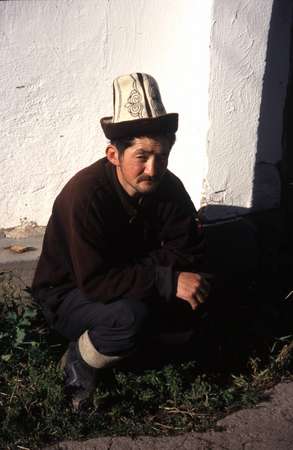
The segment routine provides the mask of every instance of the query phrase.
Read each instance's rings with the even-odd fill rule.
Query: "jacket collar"
[[[128,195],[121,185],[118,179],[115,166],[108,161],[106,164],[108,174],[111,181],[111,185],[118,197],[124,209],[130,218],[130,221],[134,220],[142,209],[143,206],[146,202],[146,197],[142,196],[138,199],[134,199]]]

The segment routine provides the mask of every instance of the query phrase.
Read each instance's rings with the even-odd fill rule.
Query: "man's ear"
[[[106,149],[106,156],[109,162],[111,162],[113,165],[118,166],[120,165],[119,156],[118,150],[116,146],[112,144],[109,144]]]

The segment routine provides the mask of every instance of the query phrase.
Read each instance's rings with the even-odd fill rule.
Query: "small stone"
[[[35,248],[34,247],[18,245],[10,245],[12,246],[4,247],[4,249],[7,249],[14,253],[18,253],[19,254],[24,253],[26,252],[35,250]]]

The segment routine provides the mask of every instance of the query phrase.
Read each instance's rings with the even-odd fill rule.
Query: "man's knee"
[[[143,336],[149,314],[149,307],[143,302],[134,300],[123,299],[104,305],[109,309],[107,314],[108,318],[102,325],[100,321],[93,327],[88,332],[94,346],[102,353],[109,355],[117,355],[134,350],[138,345],[142,336]]]
[[[149,310],[147,306],[144,302],[135,300],[121,299],[117,304],[115,313],[116,317],[116,326],[122,330],[127,331],[131,334],[135,335],[140,333],[143,329],[147,321],[149,314]]]

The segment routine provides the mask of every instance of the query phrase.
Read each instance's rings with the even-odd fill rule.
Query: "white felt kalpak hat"
[[[112,117],[103,117],[100,122],[106,137],[111,140],[117,139],[125,137],[162,134],[171,133],[176,133],[178,126],[178,113],[167,113],[162,102],[158,85],[155,79],[150,75],[143,73],[133,73],[126,75],[120,76],[113,81],[113,105],[114,113]]]

